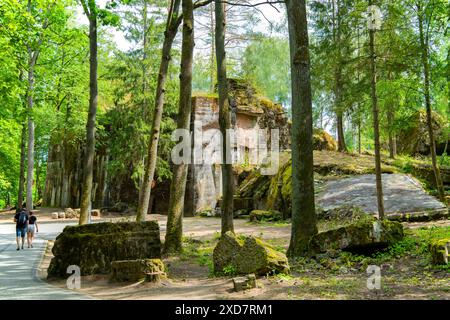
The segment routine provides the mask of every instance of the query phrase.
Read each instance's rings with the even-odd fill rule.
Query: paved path
[[[37,277],[37,270],[46,246],[46,240],[55,239],[57,235],[68,224],[62,223],[42,223],[38,226],[40,232],[35,239],[34,244],[34,248],[28,249],[25,241],[24,250],[17,251],[15,240],[15,225],[11,223],[2,223],[0,226],[0,299],[16,300],[20,299],[43,300],[87,299],[87,297],[73,291],[61,289],[48,284]]]
[[[412,213],[433,210],[437,211],[446,210],[446,206],[435,198],[425,192],[418,181],[408,175],[402,174],[383,174],[382,177],[384,193],[385,211],[388,213]],[[367,212],[375,213],[378,212],[377,206],[375,182],[375,175],[362,175],[328,182],[324,189],[318,196],[318,202],[324,210],[328,210],[345,205],[351,205],[359,207]]]

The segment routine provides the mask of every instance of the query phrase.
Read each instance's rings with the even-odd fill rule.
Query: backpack
[[[17,219],[18,226],[22,227],[25,226],[27,221],[28,221],[28,217],[25,211],[21,211],[19,214],[18,221]]]

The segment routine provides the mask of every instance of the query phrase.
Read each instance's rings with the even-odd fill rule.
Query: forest
[[[384,298],[449,299],[450,197],[450,3],[446,0],[107,0],[0,0],[0,225],[22,210],[34,211],[40,221],[63,223],[68,226],[52,244],[54,253],[47,260],[48,276],[65,277],[67,265],[80,265],[82,276],[111,273],[117,281],[145,268],[146,281],[155,282],[164,267],[169,279],[193,278],[200,287],[204,276],[221,287],[221,279],[233,279],[235,292],[256,287],[260,299],[375,298],[364,279],[371,266],[392,264],[381,290]],[[296,281],[319,283],[321,274],[333,279],[334,287],[321,290],[296,288]],[[117,244],[72,238],[75,233],[105,235],[117,232]],[[219,290],[203,298],[246,298],[238,293],[229,294]],[[134,243],[128,233],[143,232],[145,246]],[[105,246],[101,258],[94,255],[93,244]],[[270,295],[267,282],[276,284],[279,294]],[[119,262],[147,258],[138,266]],[[126,246],[130,246],[112,255],[111,246]],[[103,285],[86,280],[92,290]],[[123,291],[123,299],[139,294]],[[298,278],[311,273],[309,282]],[[403,279],[397,277],[410,265]],[[261,140],[261,132],[273,134]],[[64,287],[58,279],[49,282]],[[69,252],[83,260],[74,261]]]

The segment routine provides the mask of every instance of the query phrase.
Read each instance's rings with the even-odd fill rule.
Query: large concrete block
[[[155,220],[141,223],[132,222],[110,223],[97,223],[78,226],[69,226],[57,237],[52,251],[54,256],[48,269],[48,277],[67,277],[67,267],[71,265],[79,265],[82,275],[99,274],[108,274],[111,270],[111,262],[119,260],[151,259],[160,258],[161,247],[159,225]]]

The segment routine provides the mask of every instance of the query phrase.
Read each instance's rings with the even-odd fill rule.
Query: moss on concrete
[[[160,258],[160,236],[158,223],[154,221],[139,223],[132,222],[112,223],[98,223],[79,226],[68,226],[64,230],[57,238],[54,246],[52,250],[54,257],[51,261],[48,271],[48,277],[67,277],[66,269],[70,265],[79,265],[82,275],[98,274],[106,274],[110,272],[111,268],[111,262],[118,260],[128,260],[152,258]]]
[[[435,265],[444,265],[450,263],[450,238],[443,238],[441,239],[435,239],[430,242],[429,248],[431,255],[432,259],[432,263]]]
[[[289,274],[290,271],[287,257],[282,253],[277,251],[271,246],[260,239],[253,237],[247,237],[243,245],[236,258],[236,269],[239,274],[247,274],[254,273],[259,275],[276,274],[278,273]]]
[[[274,210],[264,211],[266,210],[254,210],[250,212],[250,214],[249,218],[251,222],[262,221],[279,221],[283,219],[281,212]]]
[[[330,250],[342,250],[368,252],[378,249],[385,248],[401,240],[404,236],[403,227],[400,223],[386,220],[380,221],[368,216],[344,226],[324,232],[318,234],[311,239],[310,246],[312,253],[326,252]]]
[[[156,282],[156,280],[159,280],[165,276],[165,267],[163,262],[159,259],[139,259],[135,260],[131,260],[111,261],[111,273],[110,280],[120,282],[135,282],[143,280],[149,278],[154,279],[150,282]]]
[[[237,236],[228,231],[221,239],[215,248],[213,253],[214,267],[215,274],[223,274],[226,270],[230,269],[239,274],[247,274],[254,273],[260,275],[279,273],[289,273],[289,267],[287,257],[282,253],[277,251],[271,246],[260,239],[250,236],[249,237]]]

